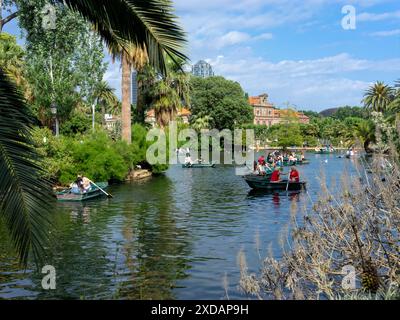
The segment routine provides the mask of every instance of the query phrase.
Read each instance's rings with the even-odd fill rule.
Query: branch
[[[1,32],[2,27],[9,22],[18,16],[19,12],[20,11],[17,11],[13,13],[1,20],[0,21],[0,30]]]

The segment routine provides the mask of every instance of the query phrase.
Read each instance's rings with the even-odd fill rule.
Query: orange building
[[[287,120],[289,115],[297,118],[298,122],[306,124],[310,123],[309,122],[309,118],[301,112],[293,111],[293,115],[290,114],[290,110],[281,110],[276,108],[273,104],[268,101],[268,94],[262,94],[255,97],[249,97],[249,104],[253,107],[254,115],[254,125],[264,125],[269,126],[277,124]]]

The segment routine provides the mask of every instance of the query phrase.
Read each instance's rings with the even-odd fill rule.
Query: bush
[[[133,167],[139,164],[150,169],[156,173],[164,171],[168,168],[168,165],[163,165],[151,166],[146,163],[146,151],[150,143],[146,141],[147,129],[139,124],[135,124],[132,128],[132,144],[128,145],[123,141],[116,141],[109,137],[108,134],[100,129],[96,129],[96,133],[92,133],[84,135],[80,134],[73,137],[61,136],[57,138],[53,136],[50,130],[46,128],[42,129],[36,128],[33,133],[34,143],[39,153],[44,156],[48,175],[47,177],[54,181],[65,185],[76,179],[77,174],[81,173],[87,176],[94,181],[106,181],[113,180],[122,181]]]

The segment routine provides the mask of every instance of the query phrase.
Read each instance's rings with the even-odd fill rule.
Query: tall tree
[[[19,16],[20,24],[26,33],[26,39],[27,57],[26,62],[28,79],[32,86],[35,99],[32,105],[36,115],[43,124],[50,125],[52,117],[50,110],[53,103],[57,107],[58,119],[62,121],[68,117],[79,101],[83,101],[87,106],[89,114],[90,108],[94,103],[94,86],[102,80],[106,67],[103,61],[104,56],[102,45],[98,36],[91,31],[90,26],[76,13],[61,5],[53,6],[55,23],[53,28],[43,28],[43,8],[46,4],[47,0],[35,0],[36,5],[32,8],[32,1],[26,2],[20,1],[20,12]]]
[[[253,110],[245,96],[245,94],[239,83],[228,80],[222,77],[212,77],[204,79],[197,77],[191,77],[191,83],[192,87],[191,94],[191,105],[192,119],[199,117],[210,116],[210,125],[219,130],[228,129],[232,129],[236,127],[240,127],[244,124],[253,123]]]
[[[373,111],[380,112],[385,112],[392,101],[394,97],[394,90],[390,86],[385,84],[379,81],[368,89],[364,96],[363,102],[365,107]]]
[[[156,120],[159,126],[164,127],[168,125],[171,120],[174,120],[179,110],[186,106],[190,106],[190,76],[183,71],[183,67],[184,61],[177,61],[169,60],[168,66],[169,72],[167,76],[159,77],[159,80],[154,83],[152,107],[154,107]]]
[[[102,118],[102,122],[104,126],[105,123],[105,113],[109,110],[114,110],[118,103],[118,99],[115,94],[114,91],[107,82],[103,80],[96,85],[94,93],[95,98],[100,106],[101,110]]]

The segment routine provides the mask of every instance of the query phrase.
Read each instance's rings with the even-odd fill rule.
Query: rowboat
[[[182,168],[214,168],[215,166],[215,164],[198,163],[194,163],[190,164],[184,164],[183,163]]]
[[[330,154],[336,152],[333,150],[334,151],[329,150],[325,150],[321,149],[322,150],[314,151],[315,154]]]
[[[279,182],[270,182],[270,178],[271,177],[267,176],[248,175],[243,177],[248,185],[253,189],[260,189],[268,191],[282,190],[295,191],[301,190],[306,188],[306,182],[303,181],[299,182],[288,182],[287,180],[283,180]]]
[[[284,167],[300,165],[305,165],[310,163],[310,161],[309,160],[305,160],[301,161],[297,160],[299,161],[284,161],[283,164],[278,165],[281,167]]]
[[[67,202],[79,201],[83,201],[99,197],[105,194],[97,187],[92,184],[89,190],[85,192],[75,193],[72,192],[71,189],[67,189],[60,192],[57,192],[56,195],[58,201]],[[96,183],[100,188],[104,190],[108,187],[108,183],[106,182],[98,182],[100,183]]]

